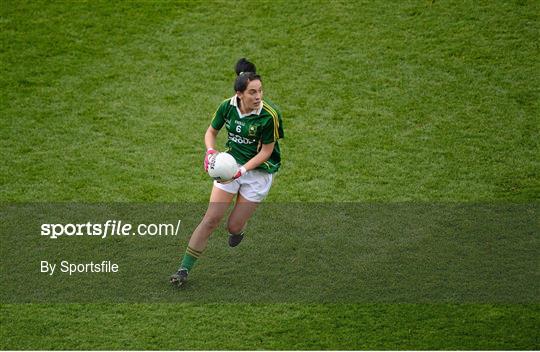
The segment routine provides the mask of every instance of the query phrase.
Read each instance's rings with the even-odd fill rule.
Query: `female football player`
[[[170,277],[170,282],[179,286],[186,282],[188,275],[196,262],[206,248],[210,236],[218,226],[234,198],[237,198],[227,221],[228,239],[229,246],[235,247],[242,241],[246,224],[258,205],[268,195],[272,182],[274,173],[279,169],[281,160],[278,139],[284,136],[283,132],[281,112],[272,102],[263,98],[262,79],[256,72],[256,66],[242,57],[235,65],[236,77],[234,84],[235,96],[224,101],[218,107],[204,136],[206,151],[204,162],[205,171],[208,171],[208,162],[212,155],[217,153],[216,140],[219,132],[225,126],[228,137],[225,150],[235,158],[239,166],[238,170],[232,181],[227,183],[214,182],[207,211],[202,220],[192,234],[178,271]]]

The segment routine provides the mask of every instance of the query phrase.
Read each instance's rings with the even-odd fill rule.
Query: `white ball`
[[[217,154],[211,155],[209,159],[208,170],[208,174],[214,179],[220,181],[228,181],[232,179],[238,170],[238,165],[236,161],[232,155],[225,152],[222,152]]]

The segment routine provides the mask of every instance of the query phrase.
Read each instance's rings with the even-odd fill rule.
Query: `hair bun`
[[[240,58],[237,62],[235,66],[235,71],[238,76],[244,73],[251,72],[256,73],[256,66],[245,58]]]

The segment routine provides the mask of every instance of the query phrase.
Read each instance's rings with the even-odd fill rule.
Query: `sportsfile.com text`
[[[181,220],[177,221],[176,225],[172,224],[139,224],[135,227],[130,223],[124,222],[120,220],[108,220],[104,223],[93,223],[89,222],[73,224],[69,223],[65,224],[41,224],[41,236],[47,236],[54,240],[60,237],[66,236],[70,237],[75,236],[94,236],[104,238],[111,236],[177,236],[181,224]]]

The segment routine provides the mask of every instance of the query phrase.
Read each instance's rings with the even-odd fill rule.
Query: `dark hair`
[[[243,72],[251,72],[256,73],[256,66],[245,58],[240,58],[237,62],[235,66],[235,71],[237,76],[238,76]]]
[[[248,85],[250,81],[257,80],[262,81],[260,76],[256,74],[256,68],[254,64],[250,62],[245,58],[240,58],[235,66],[235,71],[237,75],[234,85],[234,90],[242,92],[246,90]]]

